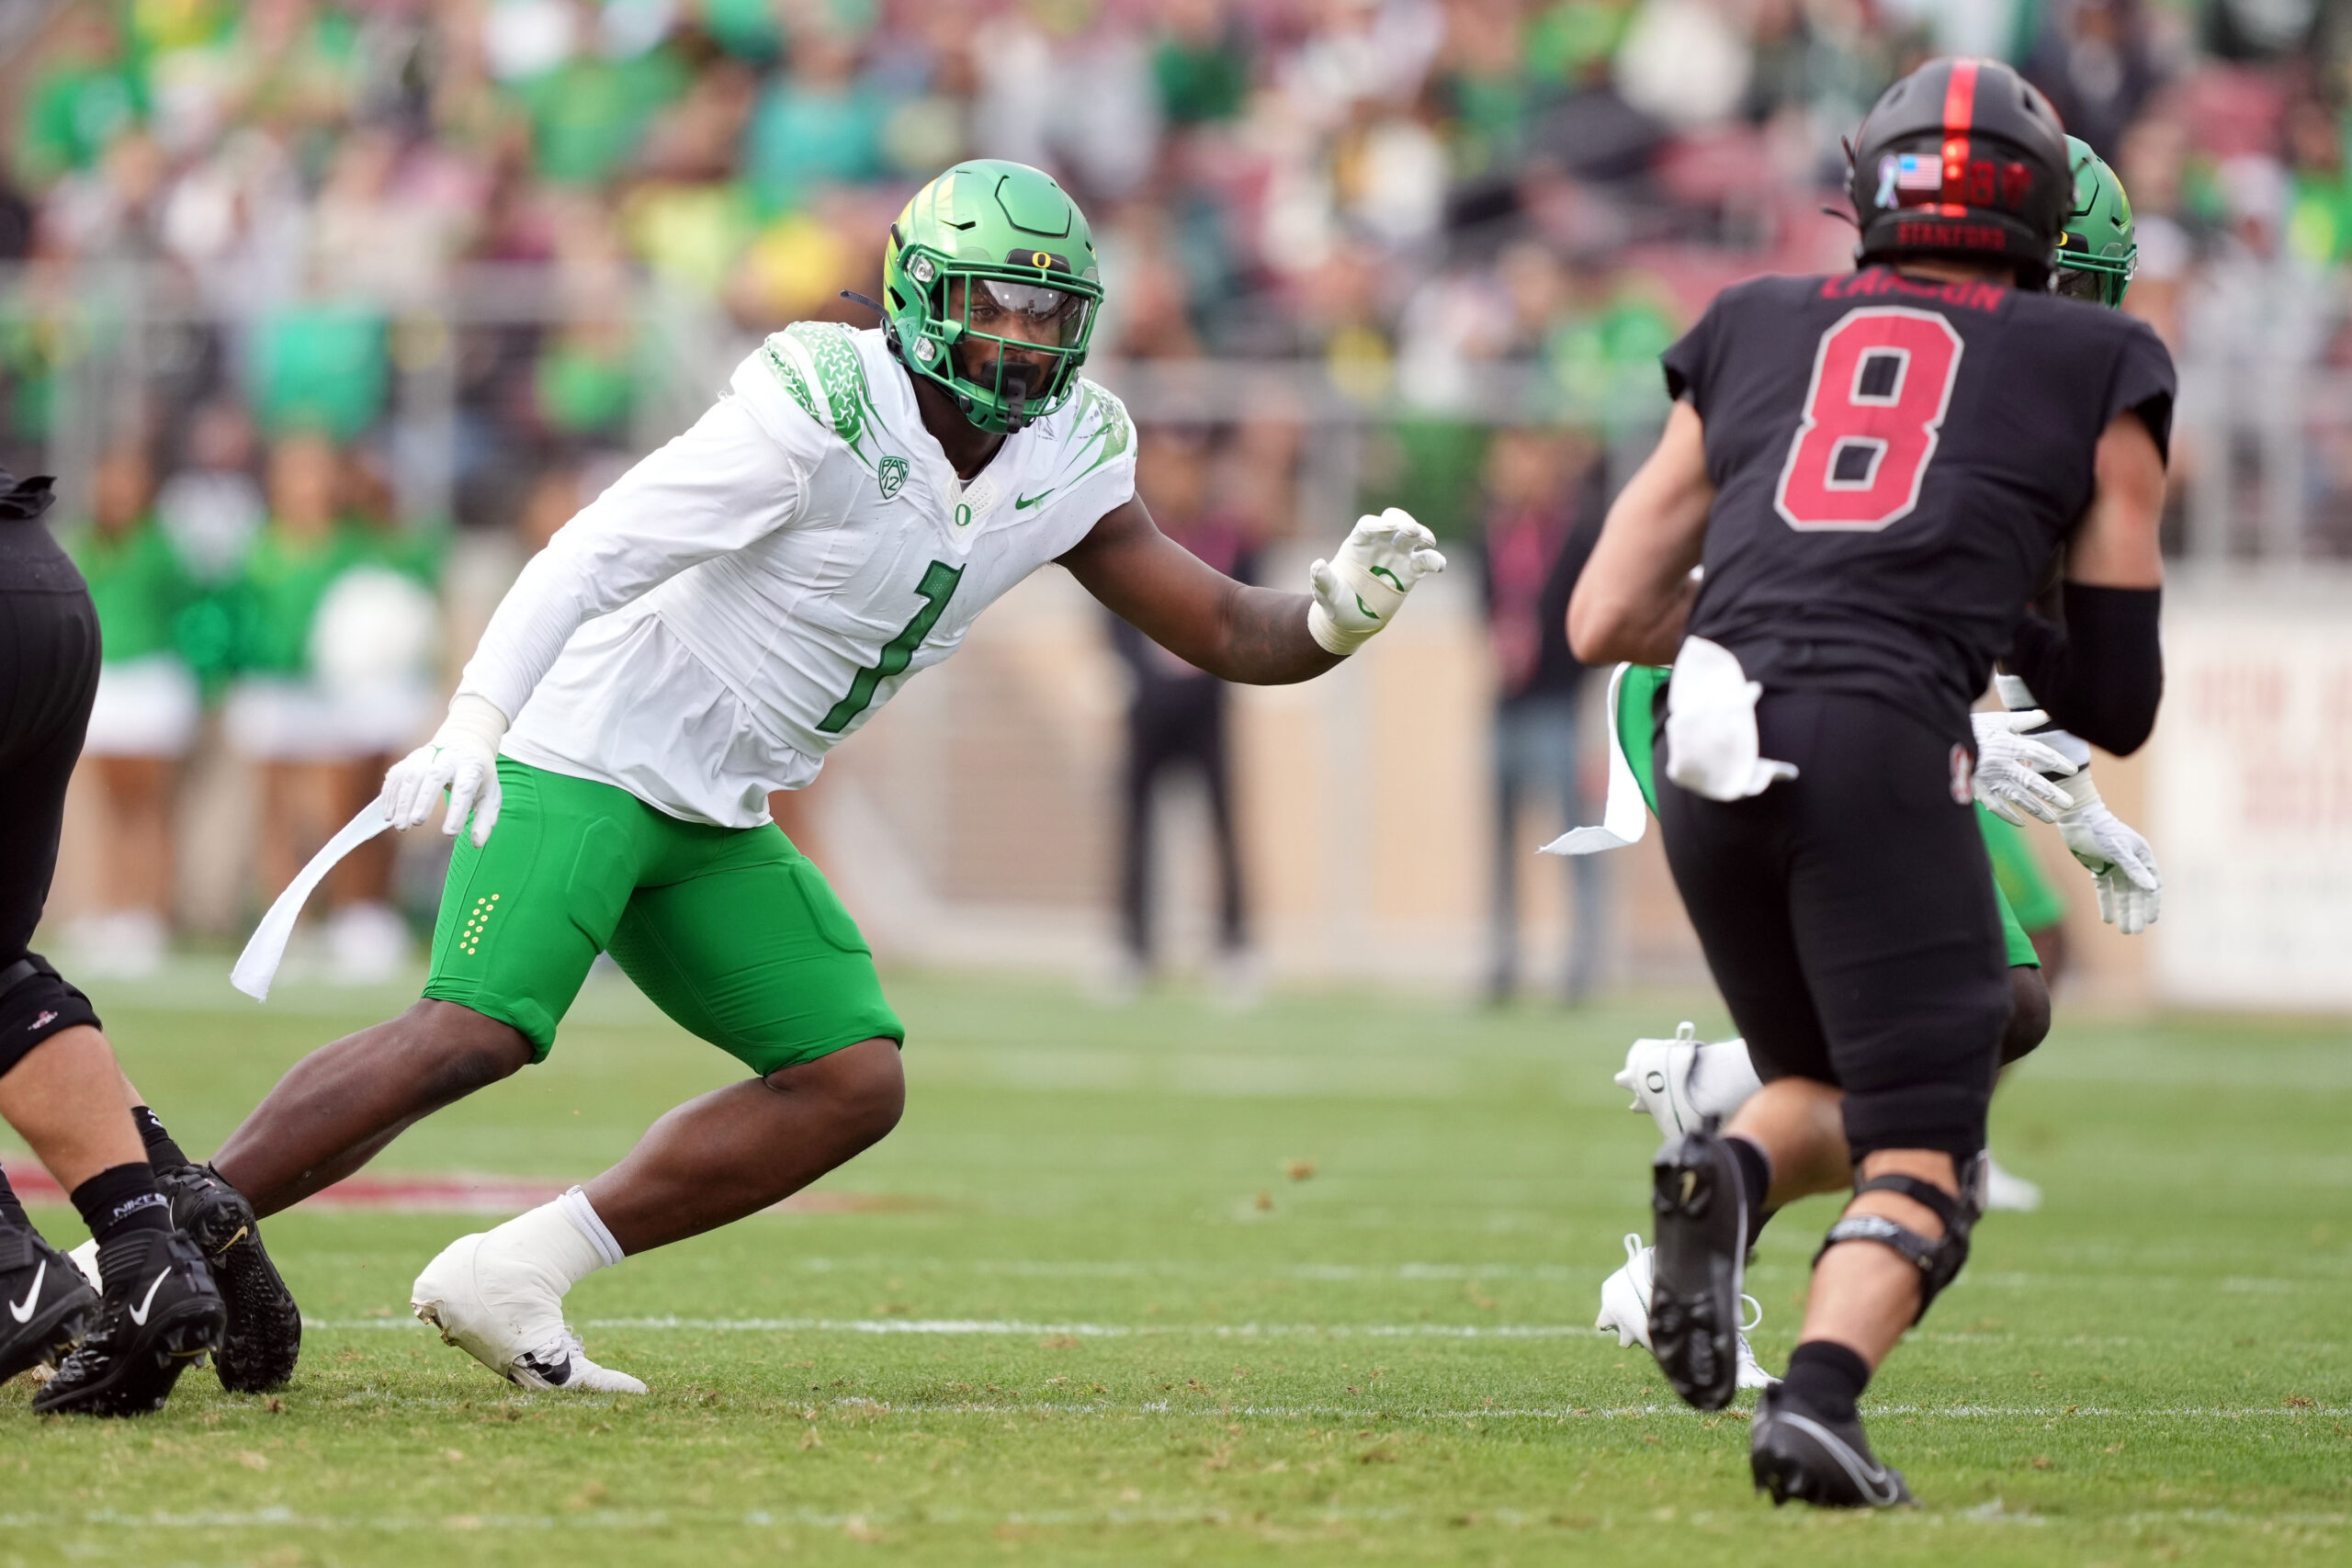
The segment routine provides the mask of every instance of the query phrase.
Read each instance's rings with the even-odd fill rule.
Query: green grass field
[[[1747,1491],[1744,1415],[1699,1416],[1677,1404],[1646,1359],[1589,1327],[1623,1232],[1643,1226],[1651,1127],[1608,1081],[1631,1034],[1671,1029],[1676,1003],[1492,1015],[1407,999],[1295,996],[1237,1018],[1179,997],[1109,1011],[1048,986],[901,975],[892,990],[910,1026],[909,1115],[895,1136],[828,1182],[843,1212],[765,1216],[592,1278],[571,1299],[594,1353],[654,1385],[641,1401],[521,1394],[407,1319],[408,1282],[439,1245],[484,1223],[461,1216],[293,1213],[269,1223],[272,1244],[313,1320],[296,1383],[274,1401],[225,1397],[204,1371],[148,1421],[35,1420],[20,1383],[0,1397],[0,1562],[182,1563],[548,1562],[707,1565],[775,1561],[1453,1562],[2342,1562],[2352,1560],[2352,1042],[2342,1026],[2184,1020],[2126,1025],[2068,1021],[1996,1110],[1996,1149],[2052,1194],[2041,1213],[1989,1220],[1967,1273],[1871,1389],[1872,1432],[1927,1507],[1869,1518],[1773,1510]],[[382,1168],[583,1177],[616,1156],[659,1110],[731,1076],[731,1065],[616,987],[587,998],[548,1064],[411,1133]],[[293,995],[255,1010],[215,978],[100,995],[127,1065],[192,1148],[209,1148],[303,1049],[397,1006],[399,997]],[[1819,1201],[1778,1221],[1752,1276],[1768,1365],[1787,1354],[1808,1258],[1831,1211]],[[41,1213],[53,1237],[81,1239],[70,1213]]]

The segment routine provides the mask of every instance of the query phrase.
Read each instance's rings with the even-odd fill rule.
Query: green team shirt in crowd
[[[1615,714],[1618,743],[1653,815],[1657,812],[1654,756],[1657,699],[1671,679],[1670,668],[1629,664],[1618,689]],[[2001,877],[1996,874],[1995,889],[2002,923],[2008,965],[2041,967],[2041,963]],[[2008,824],[1979,806],[1977,809],[1997,874],[2003,860],[1996,848],[1996,829],[2006,829],[2012,862],[2020,858],[2031,869],[2030,851]],[[2052,920],[2063,914],[2063,902],[2044,880],[2038,882],[2043,897]]]
[[[178,650],[180,619],[199,596],[198,587],[166,535],[152,518],[144,518],[120,535],[108,536],[93,527],[81,532],[69,551],[86,581],[101,630],[104,661],[110,664]]]
[[[334,579],[363,558],[356,529],[343,524],[317,540],[298,538],[274,520],[264,526],[248,551],[232,590],[237,602],[238,667],[243,672],[296,677],[308,672],[311,629],[318,609]]]
[[[265,675],[299,676],[310,673],[310,642],[319,607],[336,579],[354,567],[377,566],[398,571],[430,588],[436,587],[448,546],[446,529],[378,529],[345,520],[322,539],[299,540],[273,520],[256,536],[230,591],[234,602],[238,671]]]

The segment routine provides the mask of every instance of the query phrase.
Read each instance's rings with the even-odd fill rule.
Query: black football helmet
[[[2074,195],[2064,128],[2045,96],[2004,62],[1949,57],[1929,62],[1892,85],[1871,110],[1854,141],[1849,191],[1860,230],[1858,263],[1928,255],[2004,260],[2015,268],[2022,287],[2046,288]]]

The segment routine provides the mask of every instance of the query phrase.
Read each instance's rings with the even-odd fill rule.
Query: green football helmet
[[[984,159],[958,163],[918,191],[891,227],[884,258],[885,326],[907,369],[945,389],[975,426],[1005,434],[1056,411],[1069,399],[1085,358],[1102,291],[1090,226],[1077,205],[1047,174],[1022,164]]]
[[[2100,302],[2111,308],[2120,305],[2136,269],[2138,252],[2133,220],[2126,193],[2112,169],[2083,141],[2071,135],[2066,138],[2075,178],[2075,198],[2061,236],[2055,288],[2059,293]]]

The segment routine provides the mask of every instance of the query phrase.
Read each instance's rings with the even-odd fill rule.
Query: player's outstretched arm
[[[1589,665],[1626,661],[1660,666],[1674,663],[1698,587],[1691,572],[1700,562],[1705,527],[1715,492],[1706,468],[1702,421],[1688,401],[1677,401],[1657,448],[1612,503],[1595,548],[1575,588],[1567,614],[1568,637],[1577,660]]]
[[[2117,755],[2127,755],[2146,740],[2162,695],[2163,673],[2158,631],[2162,575],[2159,527],[2165,493],[2165,461],[2156,439],[2137,412],[2126,411],[2113,418],[2097,449],[2094,496],[2068,551],[2061,593],[2065,620],[2064,630],[2030,613],[2024,618],[2006,663],[2022,677],[2059,727]]]
[[[1314,563],[1311,594],[1290,593],[1244,585],[1210,567],[1160,532],[1138,497],[1105,513],[1083,541],[1059,559],[1095,598],[1166,649],[1214,676],[1246,684],[1283,684],[1306,680],[1328,671],[1386,624],[1421,577],[1444,569],[1431,535],[1398,509],[1360,520],[1334,559]]]

